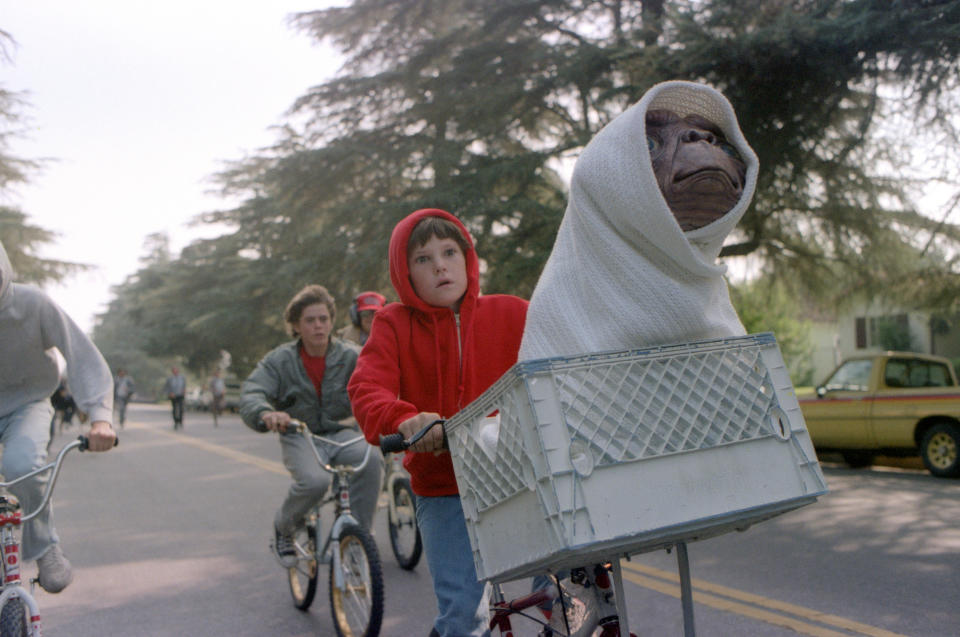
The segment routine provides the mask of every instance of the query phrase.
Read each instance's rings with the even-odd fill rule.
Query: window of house
[[[855,344],[857,349],[876,348],[888,350],[896,350],[907,351],[912,350],[908,314],[901,314],[876,317],[856,317],[855,322]]]

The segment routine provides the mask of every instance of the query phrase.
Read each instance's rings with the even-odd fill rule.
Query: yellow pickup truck
[[[810,436],[818,451],[840,452],[849,465],[858,467],[869,466],[876,455],[899,456],[920,456],[929,472],[938,477],[960,477],[960,387],[951,362],[947,358],[906,352],[885,352],[848,359],[836,368],[824,383],[816,388],[816,395],[798,397]]]

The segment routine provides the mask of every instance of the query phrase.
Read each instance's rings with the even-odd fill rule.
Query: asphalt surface
[[[333,635],[324,579],[312,608],[305,613],[292,608],[284,573],[268,550],[272,517],[289,483],[274,436],[252,432],[230,415],[215,429],[208,414],[187,413],[184,432],[172,432],[167,407],[134,404],[118,448],[105,454],[75,454],[68,458],[54,495],[57,526],[66,552],[75,566],[75,581],[65,592],[53,596],[36,589],[47,637],[164,636]],[[887,637],[899,635],[947,637],[960,634],[960,481],[938,480],[918,470],[884,468],[858,472],[827,463],[825,471],[831,492],[817,503],[740,532],[689,545],[698,636],[865,635]],[[641,635],[684,635],[674,555],[661,551],[635,556],[623,569],[632,631]],[[430,579],[424,561],[412,572],[401,570],[392,557],[382,510],[374,528],[386,579],[386,615],[382,636],[427,635],[435,610]],[[55,439],[54,450],[75,435],[76,427]],[[511,594],[524,593],[526,581],[509,585]],[[517,634],[536,634],[529,626]]]

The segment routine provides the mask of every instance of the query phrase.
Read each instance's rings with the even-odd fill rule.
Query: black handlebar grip
[[[89,448],[89,438],[83,435],[79,435],[78,439],[81,443],[78,448],[79,451],[87,451]],[[118,446],[119,442],[119,436],[115,436],[114,444],[113,445],[114,447]]]
[[[407,449],[408,445],[402,434],[398,433],[395,433],[384,436],[380,435],[380,448],[385,453],[393,453],[405,451]]]

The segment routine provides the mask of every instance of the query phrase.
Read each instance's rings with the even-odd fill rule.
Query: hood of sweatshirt
[[[479,263],[473,240],[463,223],[452,214],[440,209],[421,209],[412,213],[397,224],[392,233],[389,246],[389,264],[391,281],[402,303],[428,315],[449,310],[431,305],[423,301],[416,293],[410,278],[407,249],[410,237],[416,225],[424,218],[434,216],[446,219],[458,226],[469,245],[469,249],[465,255],[467,282],[467,288],[461,306],[461,313],[471,308],[479,295]]]
[[[519,360],[625,349],[743,334],[744,330],[730,302],[722,264],[716,261],[724,242],[748,208],[757,182],[758,160],[740,130],[734,110],[722,94],[707,85],[676,81],[655,85],[640,100],[609,123],[586,145],[574,168],[568,205],[553,248],[532,296]],[[671,110],[681,117],[698,114],[718,126],[746,163],[746,181],[739,201],[726,214],[701,228],[683,232],[657,184],[646,137],[646,113],[656,109]]]
[[[0,243],[0,307],[3,303],[14,277],[14,272],[8,256],[2,243]]]

